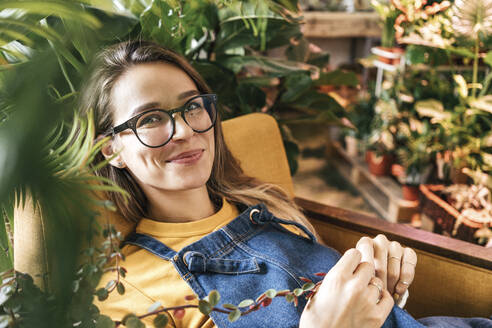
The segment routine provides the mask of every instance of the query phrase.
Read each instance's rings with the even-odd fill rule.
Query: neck
[[[211,216],[216,212],[215,207],[208,194],[206,186],[195,189],[176,191],[171,192],[159,190],[154,190],[151,192],[145,192],[149,202],[149,211],[148,215],[151,220],[175,223],[195,221]]]

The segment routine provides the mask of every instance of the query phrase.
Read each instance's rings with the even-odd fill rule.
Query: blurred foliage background
[[[80,1],[58,0],[1,0],[0,8],[0,205],[3,222],[0,226],[0,267],[3,272],[3,284],[0,288],[0,326],[95,326],[99,311],[91,302],[105,261],[97,261],[97,255],[103,259],[118,251],[110,243],[102,247],[94,245],[93,238],[102,231],[95,221],[98,209],[112,208],[112,204],[95,196],[91,191],[114,189],[111,182],[93,177],[90,164],[101,144],[93,144],[94,132],[92,118],[77,116],[77,92],[83,82],[93,55],[104,46],[120,41],[138,38],[151,40],[174,49],[186,56],[203,76],[218,95],[224,119],[252,112],[263,112],[273,115],[280,123],[292,171],[296,170],[297,146],[290,136],[288,124],[328,123],[339,124],[346,112],[330,95],[319,91],[322,85],[358,85],[355,74],[341,71],[325,72],[330,55],[312,50],[300,31],[301,18],[296,0],[207,1],[203,0],[92,0]],[[44,277],[46,290],[42,291],[33,284],[31,277],[13,271],[13,207],[31,198],[36,210],[42,213],[49,271],[48,276]],[[285,58],[268,57],[269,50],[279,48],[284,50]]]

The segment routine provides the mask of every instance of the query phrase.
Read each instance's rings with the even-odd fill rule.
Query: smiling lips
[[[178,164],[193,164],[199,160],[202,156],[203,152],[202,148],[197,150],[194,150],[181,153],[178,155],[174,157],[167,160],[166,162]]]

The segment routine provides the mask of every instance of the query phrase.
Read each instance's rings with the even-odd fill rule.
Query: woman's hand
[[[375,267],[375,275],[382,280],[385,289],[397,300],[402,296],[414,279],[415,271],[415,267],[417,263],[417,254],[410,248],[401,246],[398,242],[390,241],[384,235],[380,234],[374,238],[364,237],[359,240],[356,247],[362,254],[362,262],[366,262],[373,263]]]
[[[315,295],[309,300],[301,316],[300,323],[301,328],[317,327],[322,328],[380,328],[391,311],[394,304],[393,298],[383,286],[383,282],[378,278],[374,276],[375,269],[373,264],[368,262],[361,262],[362,256],[361,252],[355,249],[350,249],[345,253],[334,267],[328,272]]]

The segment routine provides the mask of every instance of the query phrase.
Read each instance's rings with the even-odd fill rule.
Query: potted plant
[[[374,175],[379,176],[388,175],[393,161],[393,156],[395,148],[395,138],[396,128],[395,123],[398,119],[398,111],[396,103],[393,99],[387,100],[379,99],[374,106],[375,114],[371,123],[371,128],[370,133],[367,139],[366,152],[366,160],[368,164],[369,170]]]
[[[397,8],[392,0],[372,0],[371,4],[380,17],[380,21],[382,25],[381,46],[377,47],[371,49],[371,52],[377,56],[378,60],[386,64],[395,65],[399,64],[401,56],[404,52],[403,49],[395,47],[395,30],[394,26],[397,18],[401,13],[401,9]]]
[[[347,153],[352,156],[358,156],[359,152],[364,150],[364,146],[371,132],[371,123],[375,115],[374,106],[377,99],[368,93],[363,93],[356,102],[347,108],[347,118],[353,126],[344,128],[344,139]]]
[[[419,185],[425,183],[432,169],[431,163],[433,158],[433,143],[432,133],[427,125],[414,118],[409,125],[403,122],[398,125],[398,136],[399,142],[396,150],[397,160],[400,166],[399,169],[392,168],[392,173],[396,176],[402,187],[403,198],[406,200],[415,201],[419,199]]]

